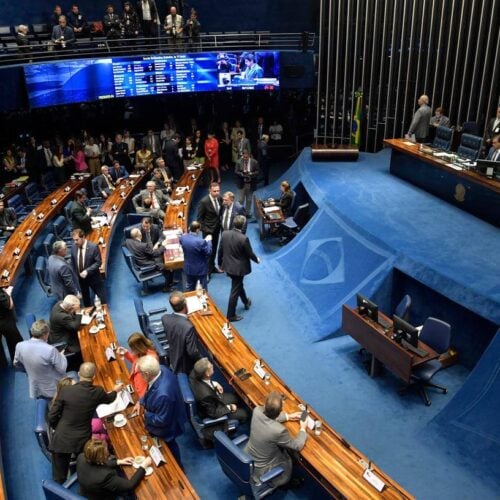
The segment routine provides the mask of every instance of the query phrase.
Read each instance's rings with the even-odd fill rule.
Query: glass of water
[[[141,446],[142,450],[148,451],[148,436],[146,435],[142,435],[140,436]]]

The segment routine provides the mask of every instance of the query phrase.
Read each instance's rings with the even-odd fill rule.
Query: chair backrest
[[[457,150],[457,154],[466,158],[473,160],[477,159],[482,143],[482,138],[478,136],[463,133],[462,135],[460,145]]]
[[[149,326],[149,318],[143,307],[143,303],[142,299],[138,298],[134,298],[134,304],[138,320],[142,333],[148,338],[150,333]]]
[[[81,500],[85,498],[81,496],[64,487],[64,486],[51,479],[47,479],[42,481],[42,486],[45,496],[45,500]]]
[[[299,206],[295,212],[293,218],[295,222],[300,229],[305,226],[308,220],[309,216],[309,203],[305,203],[305,204]]]
[[[53,173],[51,172],[47,172],[41,175],[41,184],[44,188],[45,190],[49,191],[53,191],[56,187],[55,179]]]
[[[52,248],[53,244],[56,240],[56,236],[52,233],[48,233],[50,234],[47,234],[43,241],[43,246],[47,259],[52,253]]]
[[[232,441],[223,431],[214,431],[214,445],[217,458],[223,471],[238,487],[242,493],[251,497],[253,496],[250,480],[254,470],[254,463],[252,457],[246,453],[235,444]]]
[[[35,268],[35,273],[39,283],[47,297],[52,296],[51,286],[47,279],[46,264],[46,258],[42,256],[38,256],[36,261]]]
[[[435,137],[433,142],[433,146],[445,150],[449,150],[451,147],[452,138],[453,134],[453,129],[443,126],[437,126]]]
[[[395,315],[408,322],[410,308],[412,303],[412,299],[411,299],[410,295],[406,294],[399,303],[395,309],[394,314]]]
[[[35,314],[31,313],[29,313],[25,315],[25,321],[28,331],[30,334],[31,337],[31,328],[33,324],[36,320],[36,318]]]
[[[479,133],[479,128],[476,122],[464,122],[462,126],[462,129],[463,133],[475,135],[477,136]]]
[[[31,182],[26,185],[24,190],[27,200],[32,204],[36,202],[40,197],[40,194],[37,183]]]
[[[8,26],[0,26],[0,36],[12,35],[12,30],[10,25]]]
[[[450,324],[436,318],[430,317],[425,320],[419,339],[440,354],[445,352],[449,349],[451,336],[451,328]]]
[[[178,373],[177,376],[180,389],[186,408],[187,413],[192,424],[197,415],[196,401],[189,382],[189,378],[187,374],[183,373]],[[193,425],[194,429],[198,434],[198,429]]]
[[[16,213],[18,213],[23,212],[24,208],[23,201],[20,195],[16,194],[9,198],[7,202],[8,207],[14,209]]]
[[[126,261],[127,265],[134,276],[139,283],[140,281],[138,271],[135,264],[133,255],[132,254],[128,249],[126,246],[122,246],[122,252]]]
[[[73,202],[72,200],[71,200],[67,202],[64,207],[64,215],[69,225],[70,223],[71,225],[71,210]]]
[[[131,230],[135,228],[140,228],[141,226],[142,225],[135,223],[137,224],[126,226],[124,229],[124,239],[127,239],[131,237]]]
[[[52,460],[52,456],[49,450],[49,433],[47,421],[48,401],[42,398],[38,398],[40,399],[36,399],[36,408],[35,415],[34,432],[38,443],[42,452],[46,458],[50,461]]]
[[[296,193],[293,189],[292,191],[292,199],[290,209],[292,212],[295,208],[296,198]]]
[[[68,222],[64,216],[60,215],[54,220],[53,225],[53,231],[55,235],[56,238],[60,240],[64,239],[64,237],[68,236],[69,230],[69,226]]]
[[[96,197],[102,197],[101,193],[98,186],[98,181],[97,177],[93,177],[91,183],[93,194]]]
[[[141,221],[144,217],[152,217],[154,222],[155,220],[156,222],[156,218],[152,216],[153,215],[149,212],[146,212],[142,213],[128,213],[127,216],[127,223],[129,226],[140,225]]]

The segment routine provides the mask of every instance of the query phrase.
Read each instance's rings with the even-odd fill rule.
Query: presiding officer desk
[[[386,485],[380,493],[362,477],[369,463],[368,458],[350,444],[322,419],[314,409],[308,407],[312,419],[322,421],[322,430],[320,435],[315,435],[314,431],[308,430],[308,438],[303,449],[299,453],[299,461],[308,471],[330,494],[337,498],[360,499],[408,499],[413,497],[379,468],[372,464],[372,470]],[[277,391],[284,396],[283,410],[288,413],[299,411],[299,404],[306,404],[264,363],[264,370],[271,375],[268,384],[255,373],[253,369],[256,360],[261,358],[245,341],[232,326],[233,341],[229,341],[221,331],[223,324],[227,322],[227,318],[220,311],[210,297],[207,297],[209,315],[204,315],[201,311],[190,314],[189,318],[195,327],[201,344],[205,347],[239,396],[252,408],[258,405],[263,405],[266,397],[270,391]],[[299,432],[299,422],[286,422],[285,425],[294,436]],[[252,376],[243,381],[233,374],[244,367]],[[196,292],[189,292],[186,296],[193,296]]]
[[[386,328],[372,320],[360,314],[357,309],[344,304],[342,310],[342,329],[352,337],[372,355],[370,371],[370,376],[376,376],[380,363],[406,383],[410,382],[412,370],[416,367],[438,357],[440,355],[423,342],[418,341],[418,347],[428,352],[425,357],[421,357],[407,350],[390,337],[393,332],[391,320],[379,311],[379,315],[388,327]]]
[[[88,325],[82,326],[79,332],[79,338],[83,359],[87,362],[93,362],[97,366],[95,383],[110,391],[117,380],[121,380],[124,384],[128,383],[129,373],[125,363],[118,355],[116,360],[108,361],[104,350],[113,343],[118,345],[108,308],[104,304],[103,308],[106,313],[104,317],[105,329],[101,329],[95,334],[90,333],[90,328],[96,325],[95,319]],[[167,445],[161,441],[162,445],[160,450],[167,462],[159,467],[152,464],[154,471],[152,475],[143,479],[135,490],[138,500],[150,500],[186,498],[195,499],[199,498],[189,481],[171,453]],[[126,426],[116,429],[112,423],[106,424],[108,433],[116,455],[120,458],[132,456],[144,455],[148,452],[142,450],[140,436],[149,434],[145,429],[143,416],[138,416],[127,420]],[[122,468],[129,479],[135,473],[135,469],[129,465]],[[122,414],[127,415],[131,412],[133,406],[129,406]],[[153,443],[150,437],[147,442],[150,447]]]
[[[73,199],[75,191],[85,186],[89,178],[84,178],[80,180],[70,180],[55,190],[36,206],[36,215],[30,213],[24,221],[17,226],[15,230],[6,243],[0,256],[0,286],[4,287],[13,285],[15,279],[36,241],[49,221],[62,211],[64,206],[69,200]],[[9,276],[6,278],[2,277],[5,270],[9,271]],[[40,214],[43,214],[43,218],[39,218]],[[30,230],[32,234],[27,234]],[[55,199],[56,203],[52,204]]]
[[[446,159],[421,151],[419,144],[415,144],[405,139],[385,139],[384,144],[392,149],[390,168],[391,174],[398,176],[460,208],[496,226],[500,226],[500,181],[488,178],[476,172],[462,168]],[[432,150],[427,145],[424,150]],[[433,151],[439,154],[438,150]]]
[[[177,184],[170,196],[171,200],[167,206],[164,219],[164,230],[178,230],[185,234],[188,230],[188,216],[193,195],[196,188],[200,182],[204,171],[201,166],[192,170],[186,170],[177,183]],[[169,236],[164,256],[165,268],[172,271],[178,269],[182,269],[184,264],[184,256],[179,241],[179,234],[174,237]],[[193,166],[187,168],[194,168]]]

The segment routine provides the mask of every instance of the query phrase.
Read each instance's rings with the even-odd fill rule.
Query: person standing
[[[250,217],[251,215],[252,200],[253,194],[257,187],[257,183],[259,172],[259,165],[257,161],[250,157],[249,151],[243,151],[243,157],[237,162],[235,170],[236,178],[236,184],[238,189],[239,199],[239,203],[243,205],[244,204],[247,216]]]
[[[208,132],[204,147],[206,161],[205,165],[209,170],[210,178],[210,182],[216,182],[220,183],[219,156],[219,143],[212,131]]]
[[[234,219],[237,215],[241,215],[246,216],[246,212],[243,206],[239,203],[235,201],[235,195],[231,191],[227,191],[223,196],[223,206],[221,212],[221,230],[224,231],[232,229],[234,225]],[[247,232],[246,231],[246,225],[243,229],[243,233]]]
[[[72,233],[72,238],[74,243],[71,253],[73,267],[78,275],[80,289],[85,308],[91,306],[90,289],[94,291],[95,295],[99,297],[102,303],[107,303],[104,283],[101,278],[101,274],[100,270],[102,263],[101,255],[99,247],[86,239],[85,234],[81,229],[75,229]]]
[[[53,295],[59,300],[63,300],[66,296],[70,294],[81,297],[81,292],[79,286],[79,280],[77,275],[73,268],[68,263],[65,259],[67,252],[67,244],[63,241],[59,240],[53,243],[52,254],[48,259],[47,266],[47,272]]]
[[[496,112],[496,116],[489,119],[486,128],[485,126],[484,141],[488,149],[492,144],[493,139],[496,135],[500,134],[500,106],[498,106]]]
[[[54,481],[62,484],[66,479],[72,454],[79,454],[83,449],[85,444],[91,437],[91,420],[98,405],[112,403],[116,398],[117,392],[123,389],[123,384],[115,385],[112,391],[108,393],[101,387],[92,385],[96,372],[95,363],[87,362],[81,365],[78,373],[80,382],[63,387],[48,412],[48,422],[55,430],[50,446],[53,456],[52,468]]]
[[[87,198],[86,192],[83,190],[78,190],[75,194],[75,198],[71,206],[70,213],[71,224],[74,229],[82,229],[86,235],[92,231],[92,223],[90,213],[91,215],[91,208],[85,206],[85,202]]]
[[[170,6],[170,13],[166,16],[164,26],[167,36],[168,43],[172,51],[173,50],[178,50],[182,48],[183,40],[183,36],[184,24],[183,17],[177,13],[177,9],[175,5]]]
[[[12,287],[0,288],[0,366],[7,366],[7,361],[5,357],[3,347],[1,342],[2,336],[5,337],[11,360],[14,361],[15,357],[15,352],[17,344],[23,341],[23,339],[17,327],[14,309],[14,304],[11,297]]]
[[[205,238],[202,238],[201,231],[201,226],[198,221],[194,221],[190,224],[188,233],[181,235],[180,240],[184,255],[184,272],[186,276],[186,291],[194,291],[198,280],[204,289],[207,289],[208,265],[209,258],[212,253],[212,235],[208,234]]]
[[[219,240],[220,230],[220,214],[222,203],[222,199],[220,195],[220,185],[217,183],[211,183],[208,194],[199,201],[197,221],[200,221],[202,233],[204,238],[208,235],[212,235],[212,252],[209,261],[209,276],[214,272],[219,273],[220,271],[215,266],[215,259]]]
[[[17,344],[13,363],[15,367],[23,367],[27,374],[29,383],[29,393],[31,398],[35,399],[39,398],[52,399],[56,392],[57,384],[60,379],[66,374],[67,364],[67,360],[63,352],[59,352],[57,348],[48,344],[49,332],[49,324],[43,319],[34,322],[30,329],[31,339],[23,341]]]
[[[239,215],[234,218],[234,226],[232,230],[224,231],[222,235],[218,258],[219,268],[227,273],[231,280],[231,289],[227,312],[227,316],[228,320],[234,322],[244,318],[236,314],[236,308],[238,299],[240,297],[247,311],[251,305],[251,299],[247,297],[243,284],[244,276],[251,273],[251,260],[260,264],[260,259],[254,254],[248,237],[242,232],[246,222],[246,217]]]
[[[432,112],[428,104],[429,103],[429,99],[427,95],[421,95],[418,100],[419,107],[413,116],[412,121],[408,130],[407,136],[410,137],[414,135],[417,142],[421,143],[426,141],[429,134],[429,129]]]
[[[143,36],[146,38],[154,38],[157,34],[157,28],[156,30],[158,13],[156,4],[154,0],[138,0],[137,5],[137,13],[141,24]]]

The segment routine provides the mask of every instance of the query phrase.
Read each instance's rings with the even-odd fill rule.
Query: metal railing
[[[0,48],[0,66],[17,65],[55,60],[115,56],[124,56],[138,54],[169,54],[189,52],[207,52],[237,50],[314,50],[316,45],[316,33],[273,33],[265,31],[256,32],[212,33],[203,34],[197,39],[184,38],[181,45],[175,45],[169,42],[165,36],[159,36],[155,38],[108,39],[100,35],[78,40],[64,49],[57,48],[50,40],[33,39],[31,45],[22,48],[27,52],[21,52],[14,41]]]

